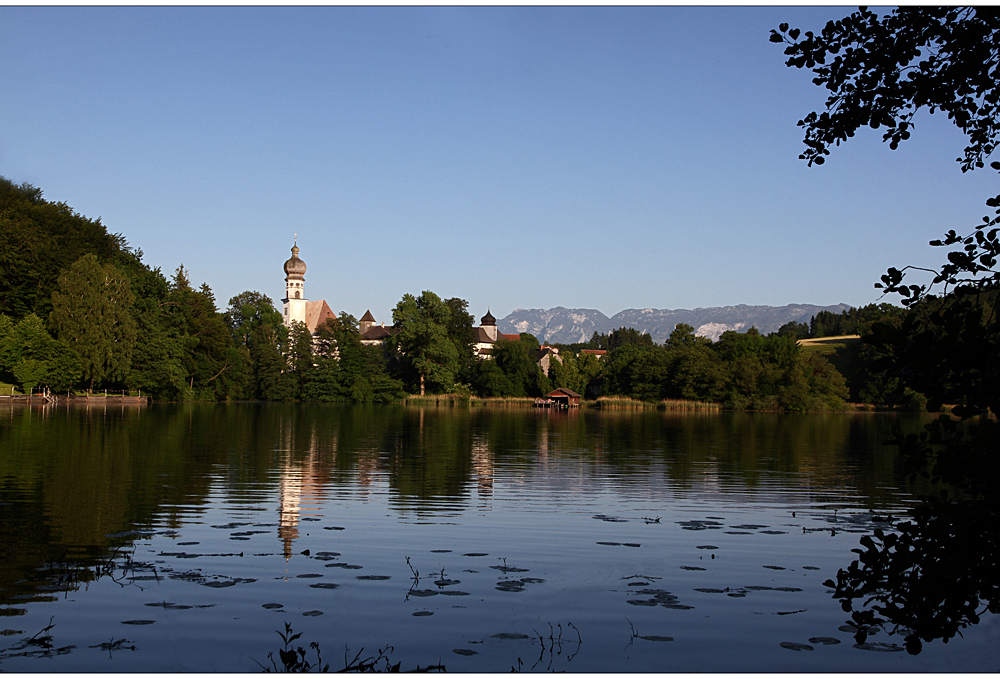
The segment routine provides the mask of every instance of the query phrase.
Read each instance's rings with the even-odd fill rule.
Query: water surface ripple
[[[443,664],[449,671],[764,672],[995,671],[1000,665],[997,621],[991,616],[948,644],[928,644],[918,657],[899,651],[902,641],[881,631],[857,648],[845,614],[822,582],[850,563],[860,537],[903,513],[917,491],[896,474],[894,451],[882,445],[894,425],[916,430],[919,421],[885,415],[666,414],[662,412],[543,412],[510,410],[231,404],[225,405],[155,405],[144,409],[11,407],[0,416],[0,670],[19,672],[255,672],[276,662],[286,622],[338,670],[345,654],[386,652],[404,670]]]

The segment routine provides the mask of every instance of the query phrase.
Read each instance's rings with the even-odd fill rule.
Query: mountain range
[[[742,305],[691,309],[625,309],[610,318],[597,309],[568,309],[561,307],[549,309],[516,309],[497,323],[500,332],[511,334],[525,332],[530,333],[543,342],[567,344],[588,341],[594,332],[602,334],[623,327],[629,327],[650,334],[654,342],[662,345],[678,323],[685,323],[695,328],[695,333],[715,341],[727,330],[743,332],[753,326],[764,335],[776,331],[784,324],[793,321],[808,324],[811,318],[822,310],[838,314],[851,308],[845,304],[822,306],[806,304],[791,304],[782,307]]]

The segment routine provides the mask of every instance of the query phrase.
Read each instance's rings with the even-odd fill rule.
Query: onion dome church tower
[[[283,315],[284,325],[289,326],[294,321],[306,322],[307,301],[304,294],[304,275],[306,271],[306,263],[298,257],[297,236],[291,249],[292,255],[284,264],[286,287],[286,296],[283,300]]]
[[[496,342],[498,338],[498,331],[495,318],[488,310],[486,315],[481,318],[481,327],[492,342]]]

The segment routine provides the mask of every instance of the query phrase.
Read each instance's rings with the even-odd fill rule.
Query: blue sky
[[[378,321],[391,322],[391,310],[403,294],[425,290],[466,299],[477,320],[489,307],[498,319],[517,308],[586,307],[611,315],[626,308],[689,308],[746,304],[867,304],[879,298],[873,284],[888,266],[936,264],[944,254],[926,243],[951,228],[966,230],[986,214],[985,199],[994,193],[989,170],[962,174],[956,161],[965,142],[942,115],[918,117],[913,138],[894,153],[869,129],[835,151],[825,166],[809,168],[797,158],[803,147],[797,120],[826,101],[807,72],[786,68],[781,47],[768,42],[769,29],[784,21],[808,31],[851,11],[840,7],[437,7],[0,7],[0,176],[32,184],[123,236],[168,275],[182,262],[194,283],[208,282],[221,308],[241,290],[260,290],[279,304],[284,291],[282,266],[296,232],[307,271],[305,294],[360,317],[369,307]]]

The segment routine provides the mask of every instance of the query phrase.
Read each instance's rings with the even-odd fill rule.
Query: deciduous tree
[[[439,391],[450,389],[455,381],[456,373],[460,366],[459,352],[448,333],[448,329],[451,322],[451,309],[433,292],[424,290],[418,298],[407,292],[393,310],[393,321],[396,332],[390,340],[400,353],[403,363],[417,379],[420,395],[424,394],[428,385],[433,389]]]
[[[88,380],[92,389],[95,382],[124,379],[129,369],[137,335],[136,322],[132,315],[133,295],[130,281],[113,265],[100,263],[95,255],[89,254],[80,258],[60,277],[57,290],[53,292],[51,322],[59,337],[70,345],[80,355],[84,378]]]
[[[801,158],[820,165],[832,146],[843,142],[863,126],[886,129],[883,138],[894,149],[911,135],[917,110],[943,111],[967,138],[964,154],[957,159],[963,172],[984,167],[995,150],[1000,127],[1000,13],[992,6],[898,8],[880,16],[864,8],[842,20],[829,22],[818,35],[781,25],[770,40],[787,44],[788,66],[813,70],[815,83],[830,90],[826,112],[809,114],[799,123],[805,130],[806,149]],[[983,611],[1000,612],[995,530],[1000,514],[999,456],[1000,432],[995,420],[981,416],[974,427],[943,417],[928,425],[924,433],[898,439],[904,462],[911,472],[948,485],[912,509],[910,520],[899,523],[893,532],[863,538],[858,560],[838,573],[837,582],[827,581],[858,627],[857,642],[864,643],[870,626],[904,630],[907,652],[918,654],[924,642],[951,638],[967,625],[977,624]],[[884,363],[906,384],[926,390],[929,410],[949,402],[961,419],[1000,411],[996,385],[1000,380],[1000,323],[994,310],[1000,277],[1000,195],[986,201],[995,212],[961,234],[952,229],[930,245],[951,248],[945,263],[930,273],[929,284],[907,284],[905,277],[917,267],[890,268],[876,286],[897,294],[912,311],[897,329],[888,323],[873,326],[873,343],[888,353]],[[990,162],[991,168],[1000,171],[1000,162]]]

